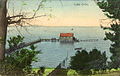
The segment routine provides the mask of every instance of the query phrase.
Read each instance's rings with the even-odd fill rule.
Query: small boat
[[[73,50],[81,50],[83,48],[76,48]]]
[[[73,29],[74,28],[70,29],[73,30]]]

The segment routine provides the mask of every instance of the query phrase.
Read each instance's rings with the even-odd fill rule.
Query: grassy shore
[[[115,70],[117,69],[112,69],[110,70],[106,70],[104,73],[100,71],[96,72],[96,74],[92,75],[84,75],[87,76],[120,76],[120,69]],[[67,74],[69,76],[85,76],[83,75],[78,75],[78,73],[74,70],[72,70],[70,69]],[[45,74],[42,76],[46,76],[55,69],[51,68],[47,68],[49,69],[45,69]],[[34,68],[33,71],[37,73],[37,72],[39,69],[38,68]]]

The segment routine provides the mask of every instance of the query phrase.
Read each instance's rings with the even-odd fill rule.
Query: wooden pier
[[[50,38],[52,39],[38,39],[38,40],[26,43],[24,42],[18,45],[19,46],[14,46],[11,48],[6,49],[6,52],[4,53],[9,54],[15,51],[24,47],[26,47],[40,42],[60,42],[60,40],[55,38]],[[93,39],[81,40],[77,39],[77,40],[73,42],[96,42],[100,40],[96,39]],[[65,43],[67,43],[66,41]]]
[[[49,39],[41,39],[41,42],[59,42],[59,39],[53,38]]]
[[[100,40],[98,39],[90,39],[80,40],[78,39],[72,42],[96,42]],[[60,40],[55,38],[50,38],[52,39],[41,39],[41,42],[60,42]]]

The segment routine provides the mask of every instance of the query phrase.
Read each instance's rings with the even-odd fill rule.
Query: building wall
[[[72,42],[73,41],[73,37],[60,37],[60,41],[65,42]]]

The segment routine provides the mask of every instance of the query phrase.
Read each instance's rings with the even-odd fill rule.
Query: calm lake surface
[[[99,27],[91,27],[73,26],[75,27],[71,26],[67,27],[63,26],[59,27],[55,27],[51,26],[52,27],[44,26],[27,26],[25,27],[8,27],[8,31],[7,40],[10,37],[18,35],[18,34],[21,35],[25,36],[25,38],[24,42],[28,42],[36,40],[40,38],[59,38],[59,34],[62,33],[74,33],[76,38],[82,40],[94,39],[98,39],[98,41],[94,42],[84,42],[68,43],[52,42],[43,42],[36,44],[37,48],[37,50],[41,50],[42,54],[40,54],[37,56],[39,59],[39,61],[37,62],[33,62],[33,67],[38,67],[43,66],[53,68],[55,67],[67,57],[67,53],[69,58],[74,55],[75,55],[76,50],[73,49],[78,48],[82,47],[82,48],[87,50],[89,52],[92,48],[96,48],[100,50],[101,52],[106,51],[107,55],[107,57],[110,57],[111,55],[109,51],[110,43],[110,41],[104,41],[103,39],[105,36],[105,31],[104,31]]]

